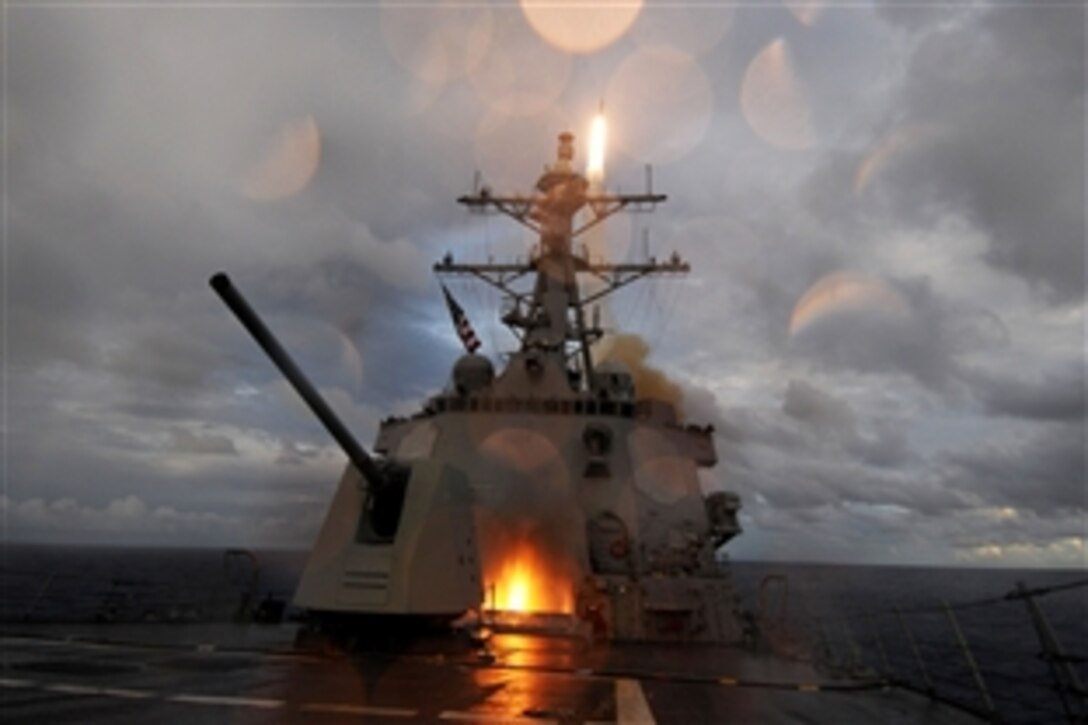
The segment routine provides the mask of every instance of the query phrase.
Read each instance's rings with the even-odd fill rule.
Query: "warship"
[[[609,356],[598,304],[610,294],[645,277],[686,273],[690,266],[676,253],[635,263],[603,262],[578,241],[618,211],[647,211],[667,199],[654,191],[649,171],[642,194],[608,193],[599,179],[575,169],[575,137],[562,133],[557,154],[527,195],[502,195],[483,185],[457,200],[471,211],[499,213],[532,230],[537,240],[528,259],[514,263],[462,263],[449,253],[434,265],[436,274],[469,276],[500,291],[504,299],[502,319],[520,341],[499,370],[484,354],[465,314],[445,286],[442,291],[465,351],[453,364],[448,383],[413,415],[384,419],[370,452],[358,442],[224,272],[211,277],[211,285],[343,449],[348,461],[320,532],[305,562],[285,621],[282,605],[246,586],[231,618],[120,616],[117,606],[95,623],[42,624],[32,617],[52,579],[25,606],[24,622],[4,626],[0,692],[5,720],[67,722],[143,720],[577,722],[841,722],[962,723],[1000,720],[1011,711],[999,709],[950,604],[934,610],[953,625],[951,657],[962,657],[975,689],[965,700],[943,689],[931,651],[926,658],[899,609],[900,638],[889,634],[887,617],[859,636],[860,621],[845,623],[840,637],[800,631],[784,618],[785,580],[771,575],[761,582],[759,607],[743,606],[722,548],[741,531],[737,493],[702,490],[698,472],[717,463],[713,427],[685,420],[680,405],[644,391],[638,371]],[[1061,707],[1057,718],[1082,723],[1086,710],[1076,659],[1064,651],[1037,600],[1050,592],[1084,587],[1077,582],[1048,590],[1021,588],[1004,600],[1029,609]],[[256,563],[251,555],[228,551],[229,561]]]
[[[633,373],[618,361],[595,362],[592,346],[606,335],[586,310],[613,291],[647,275],[684,273],[689,266],[675,253],[666,260],[617,265],[592,259],[585,245],[576,253],[578,238],[623,208],[653,206],[666,198],[649,190],[633,195],[603,193],[573,168],[574,136],[560,134],[557,158],[537,181],[533,197],[500,196],[483,187],[458,201],[472,209],[498,211],[531,228],[539,238],[529,259],[519,264],[461,264],[448,255],[434,267],[438,275],[473,275],[503,291],[504,321],[521,341],[500,372],[477,349],[479,344],[454,298],[445,292],[467,352],[454,363],[448,385],[412,416],[382,422],[372,456],[361,447],[305,378],[223,273],[210,282],[347,453],[350,461],[301,577],[294,601],[325,625],[356,615],[432,621],[453,620],[469,612],[559,614],[590,626],[597,638],[631,641],[740,642],[745,635],[739,605],[716,551],[738,532],[739,497],[726,491],[703,496],[696,470],[717,463],[711,427],[683,423],[673,402],[640,396]],[[579,280],[591,275],[599,282],[589,294]]]

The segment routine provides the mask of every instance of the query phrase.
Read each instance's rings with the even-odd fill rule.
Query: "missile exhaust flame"
[[[558,562],[551,562],[529,542],[524,540],[518,542],[505,551],[498,564],[492,569],[487,593],[489,608],[493,611],[523,614],[538,613],[568,613],[574,610],[570,583]]]
[[[586,175],[591,184],[599,186],[603,180],[604,174],[604,167],[607,133],[607,124],[603,113],[599,113],[592,121],[589,137],[589,148],[587,159]]]

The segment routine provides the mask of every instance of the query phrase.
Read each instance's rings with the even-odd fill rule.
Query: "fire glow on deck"
[[[495,558],[495,564],[489,569],[487,577],[486,606],[493,611],[520,613],[571,613],[573,609],[572,585],[569,577],[561,565],[550,561],[527,542],[522,541],[510,547],[504,554]]]

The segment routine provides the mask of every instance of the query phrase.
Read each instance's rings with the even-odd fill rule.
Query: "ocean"
[[[831,666],[847,671],[876,671],[900,684],[1009,723],[1084,722],[1088,712],[1088,701],[1082,685],[1088,681],[1088,574],[1084,570],[996,569],[745,563],[733,563],[734,578],[749,607],[759,607],[760,581],[769,574],[786,575],[787,588],[767,589],[764,607],[772,610],[786,596],[788,626],[802,633]],[[1019,581],[1038,596],[1012,598]]]
[[[831,672],[876,672],[902,684],[983,713],[996,712],[1005,723],[1068,722],[1067,708],[1084,713],[1083,685],[1088,680],[1088,575],[1084,571],[899,567],[732,562],[733,580],[744,604],[763,624],[770,643],[781,637],[818,653],[818,661]],[[277,612],[276,602],[287,604],[306,558],[305,552],[159,548],[115,548],[26,545],[5,543],[0,560],[0,623],[51,622],[191,622],[230,619],[241,605]],[[1008,598],[1020,581],[1036,596]]]

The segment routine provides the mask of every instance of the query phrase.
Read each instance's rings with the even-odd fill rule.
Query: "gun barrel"
[[[211,286],[290,383],[331,435],[345,452],[352,463],[373,487],[381,487],[384,482],[384,477],[374,462],[303,373],[224,272],[219,272],[209,280]]]

